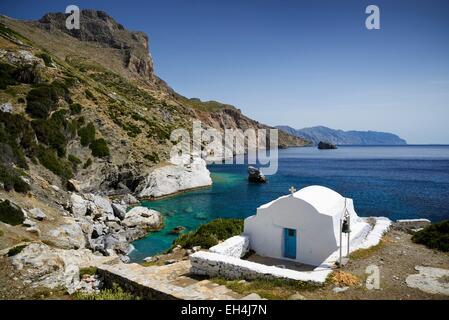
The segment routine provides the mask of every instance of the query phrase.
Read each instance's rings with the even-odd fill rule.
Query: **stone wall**
[[[232,237],[221,243],[209,249],[210,252],[227,256],[238,258],[245,256],[249,250],[249,237],[243,235],[241,236],[236,236]]]
[[[261,264],[240,259],[235,257],[209,252],[201,251],[190,256],[191,268],[192,273],[200,275],[207,275],[211,277],[224,277],[228,279],[245,279],[249,280],[256,279],[290,279],[307,282],[313,282],[319,284],[323,284],[327,276],[331,271],[330,269],[316,270],[308,272],[303,272],[271,266]]]

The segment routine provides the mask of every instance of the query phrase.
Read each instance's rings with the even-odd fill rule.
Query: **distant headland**
[[[325,141],[337,145],[406,145],[407,143],[405,140],[394,134],[385,132],[369,131],[347,131],[332,129],[327,127],[321,126],[299,129],[295,129],[288,126],[276,126],[278,129],[295,136],[300,137],[309,141],[314,145],[318,145],[319,141]]]

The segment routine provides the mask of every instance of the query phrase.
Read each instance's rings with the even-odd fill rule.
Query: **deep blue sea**
[[[263,185],[248,183],[247,178],[247,165],[233,165],[215,164],[209,166],[214,183],[211,188],[194,191],[157,201],[142,204],[160,212],[165,216],[165,225],[164,229],[134,243],[135,250],[130,254],[132,260],[137,261],[161,252],[170,247],[176,236],[168,233],[177,226],[184,226],[189,230],[196,229],[199,225],[219,217],[232,218],[245,218],[256,213],[257,207],[289,192],[289,187],[294,186],[298,189],[311,185],[322,185],[333,189],[347,197],[353,198],[357,213],[361,216],[385,216],[391,219],[410,218],[427,218],[433,221],[449,219],[449,146],[343,146],[336,150],[319,150],[315,148],[293,148],[279,151],[279,169],[276,175],[268,177],[269,182]]]

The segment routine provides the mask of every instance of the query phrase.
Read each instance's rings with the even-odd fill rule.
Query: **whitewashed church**
[[[311,186],[298,191],[291,189],[291,195],[281,197],[258,208],[257,214],[246,219],[244,225],[244,234],[249,236],[251,249],[261,256],[294,261],[313,266],[320,266],[329,256],[340,248],[340,243],[346,244],[348,235],[341,232],[342,228],[350,228],[350,241],[354,242],[370,229],[369,225],[363,220],[358,217],[355,211],[352,199],[345,198],[336,192],[328,188],[320,186]]]

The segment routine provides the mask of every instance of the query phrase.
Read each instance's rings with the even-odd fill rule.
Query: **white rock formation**
[[[72,194],[70,198],[71,205],[71,209],[72,213],[76,216],[82,216],[86,215],[88,202],[81,197],[80,195],[73,193]]]
[[[67,289],[69,293],[73,293],[79,281],[79,269],[87,267],[95,267],[110,260],[115,257],[103,257],[94,255],[91,251],[86,249],[78,250],[65,250],[52,248],[44,244],[34,243],[29,245],[18,254],[12,257],[12,263],[16,269],[26,271],[22,273],[25,280],[31,281],[33,287],[41,286],[54,289],[62,286]]]
[[[160,213],[154,210],[149,209],[145,207],[136,207],[126,213],[125,219],[124,219],[121,224],[129,228],[137,227],[144,228],[154,228],[159,227],[162,221],[162,218]]]
[[[45,220],[44,219],[46,218],[46,214],[39,208],[34,208],[29,211],[29,215],[32,216],[30,217],[39,221]]]
[[[414,267],[420,273],[418,274],[411,275],[406,278],[407,287],[416,288],[422,291],[432,294],[436,294],[449,295],[449,282],[443,280],[449,278],[449,270],[445,269],[419,266]]]
[[[212,180],[210,176],[210,173],[206,166],[206,162],[200,158],[195,158],[187,163],[184,161],[176,161],[172,160],[172,164],[161,168],[156,169],[151,173],[146,178],[137,189],[138,196],[142,198],[156,198],[176,193],[182,191],[212,185]]]
[[[86,247],[86,243],[83,231],[80,225],[72,218],[65,217],[61,225],[56,228],[44,233],[41,238],[46,241],[59,248],[68,249],[78,249]]]

